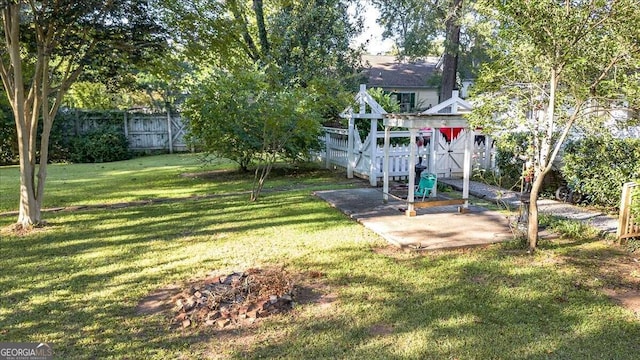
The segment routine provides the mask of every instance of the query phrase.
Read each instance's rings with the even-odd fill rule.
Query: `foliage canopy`
[[[279,89],[272,88],[269,83],[269,78],[263,70],[235,72],[216,72],[195,92],[191,94],[185,105],[185,114],[189,119],[189,131],[192,141],[200,147],[217,155],[234,161],[244,170],[266,153],[275,154],[289,160],[295,161],[307,157],[308,151],[318,146],[321,118],[314,94],[304,89],[283,87]]]
[[[526,151],[534,176],[530,200],[528,234],[530,248],[536,248],[538,223],[536,199],[544,178],[549,171],[565,140],[574,129],[602,129],[604,121],[614,118],[624,121],[629,119],[640,106],[640,30],[640,3],[634,0],[589,0],[567,1],[546,0],[540,1],[515,0],[511,1],[485,0],[478,3],[482,13],[495,26],[491,32],[491,53],[493,61],[485,65],[476,85],[478,105],[471,117],[473,123],[497,134],[519,129],[530,134]],[[614,111],[624,113],[620,116],[613,116]]]

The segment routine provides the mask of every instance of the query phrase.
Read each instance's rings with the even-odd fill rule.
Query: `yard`
[[[609,298],[608,293],[640,292],[640,265],[637,252],[632,255],[575,224],[546,220],[568,236],[541,242],[540,251],[530,256],[514,242],[478,249],[423,253],[399,251],[311,194],[313,190],[341,188],[362,185],[329,171],[303,167],[278,170],[268,182],[263,196],[257,204],[248,201],[252,175],[234,173],[232,164],[216,161],[202,167],[196,154],[144,157],[112,164],[50,165],[45,208],[62,208],[44,215],[49,225],[21,236],[5,230],[17,216],[0,215],[1,238],[0,243],[0,341],[51,342],[57,359],[345,358],[358,359],[467,359],[516,358],[637,359],[640,349],[640,315]],[[296,279],[296,284],[306,295],[290,313],[262,318],[249,326],[171,326],[172,309],[143,314],[139,307],[143,300],[163,289],[184,288],[191,280],[253,268],[283,268]],[[17,210],[18,168],[1,167],[0,172],[0,213]]]

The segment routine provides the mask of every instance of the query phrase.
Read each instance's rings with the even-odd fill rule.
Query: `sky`
[[[365,27],[363,33],[353,42],[357,45],[364,43],[369,39],[369,42],[366,49],[369,54],[375,54],[388,52],[392,49],[393,41],[388,39],[383,41],[382,36],[383,29],[378,24],[376,21],[379,15],[377,8],[370,4],[369,1],[365,1],[364,26]]]

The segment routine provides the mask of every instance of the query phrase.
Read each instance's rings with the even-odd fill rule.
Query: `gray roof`
[[[408,87],[421,88],[432,87],[427,85],[427,80],[436,72],[438,65],[438,58],[428,58],[411,62],[398,60],[395,56],[379,55],[363,55],[362,60],[364,69],[364,73],[368,80],[368,87]]]

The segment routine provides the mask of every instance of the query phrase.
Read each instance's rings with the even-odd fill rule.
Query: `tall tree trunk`
[[[36,205],[36,187],[35,178],[36,172],[35,145],[40,102],[37,93],[39,89],[42,73],[38,66],[42,60],[40,55],[36,60],[36,69],[33,82],[30,87],[30,91],[25,95],[25,85],[23,81],[23,72],[20,39],[20,3],[6,5],[2,12],[5,40],[5,48],[9,55],[11,65],[6,68],[3,62],[1,71],[4,86],[13,111],[17,134],[20,172],[20,187],[19,191],[20,197],[18,206],[19,212],[17,223],[25,227],[29,227],[40,222],[40,208]]]
[[[24,227],[28,227],[39,224],[41,221],[39,204],[37,200],[37,195],[36,186],[42,186],[36,183],[36,168],[35,145],[37,126],[37,122],[34,130],[33,121],[34,116],[37,120],[38,114],[37,107],[39,104],[34,100],[33,105],[25,104],[24,94],[16,96],[16,102],[23,105],[14,107],[14,116],[16,120],[18,142],[20,173],[20,193],[18,223]],[[32,105],[35,108],[29,109]]]
[[[248,22],[237,1],[238,0],[233,0],[228,2],[234,18],[241,28],[243,43],[245,52],[252,60],[257,61],[262,57],[256,46],[251,35],[247,26]]]
[[[554,134],[555,105],[557,89],[562,67],[551,69],[550,73],[549,88],[549,96],[547,109],[539,114],[542,116],[538,119],[538,127],[534,135],[538,136],[538,131],[542,137],[539,141],[535,141],[536,147],[534,166],[534,177],[530,197],[528,225],[528,229],[527,234],[530,251],[534,251],[537,246],[539,225],[537,199],[545,177],[550,170],[553,161],[559,150],[559,146],[566,136],[573,122],[574,117],[572,117],[567,127],[561,135],[558,145],[551,154],[551,144]],[[580,107],[575,110],[578,111]]]
[[[263,0],[253,0],[253,6],[256,18],[256,21],[258,29],[258,34],[261,46],[262,53],[263,57],[268,56],[270,47],[268,40],[266,27],[264,17],[263,4]]]
[[[458,58],[460,42],[460,32],[461,30],[459,22],[460,14],[463,0],[453,0],[447,17],[445,22],[446,30],[445,51],[443,57],[443,68],[440,92],[440,102],[444,101],[452,97],[452,93],[456,86],[457,72]]]

